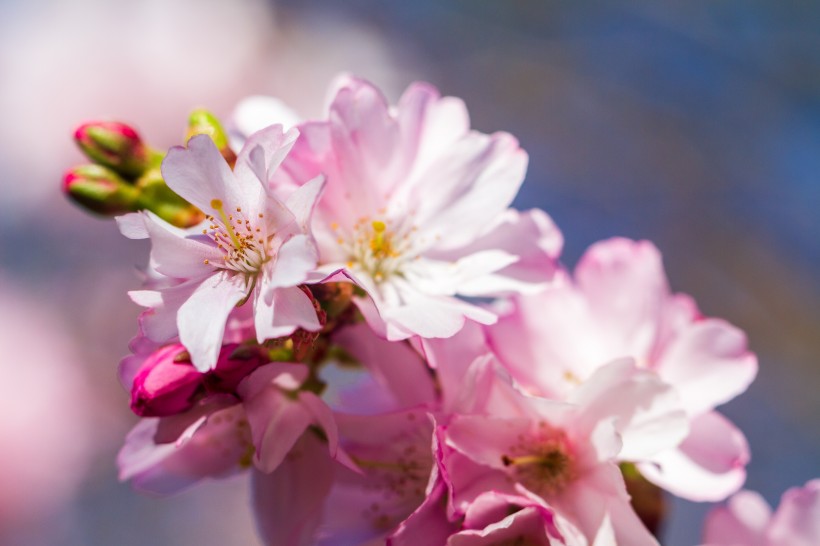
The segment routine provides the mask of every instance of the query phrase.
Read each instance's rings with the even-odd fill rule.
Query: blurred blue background
[[[0,306],[7,307],[12,292],[50,316],[76,345],[72,366],[92,392],[78,401],[94,425],[76,434],[89,453],[83,464],[61,470],[79,476],[68,500],[0,521],[0,543],[28,545],[255,544],[243,479],[211,484],[172,499],[144,499],[116,480],[113,455],[133,421],[114,369],[135,329],[136,310],[124,293],[138,284],[134,267],[145,262],[146,247],[120,238],[113,223],[90,218],[64,201],[58,190],[62,171],[83,160],[70,141],[73,126],[90,119],[113,118],[134,123],[158,148],[180,143],[188,110],[202,105],[227,118],[235,102],[249,94],[277,94],[306,117],[320,114],[328,81],[345,70],[374,80],[394,101],[409,82],[422,78],[465,100],[478,131],[506,130],[517,136],[531,156],[528,178],[515,204],[520,208],[541,207],[553,216],[566,237],[565,261],[572,265],[591,242],[616,235],[650,239],[662,249],[673,288],[693,295],[706,315],[723,317],[746,330],[761,362],[759,378],[745,395],[721,408],[747,434],[753,453],[747,485],[776,505],[783,490],[820,475],[820,90],[820,3],[763,1],[578,3],[513,0],[417,0],[413,2],[259,0],[37,1],[0,1],[0,254]],[[675,501],[664,544],[682,546],[697,544],[705,505]],[[38,366],[24,351],[0,347],[4,378],[15,365]],[[61,407],[54,407],[46,427],[60,426]]]

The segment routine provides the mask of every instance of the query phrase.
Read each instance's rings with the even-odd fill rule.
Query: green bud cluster
[[[170,223],[180,227],[188,227],[203,221],[203,213],[171,190],[165,183],[162,176],[160,166],[165,154],[146,145],[134,128],[124,123],[111,121],[83,123],[74,133],[75,142],[83,153],[93,163],[78,166],[68,170],[63,179],[63,190],[71,200],[89,212],[110,217],[140,210],[149,210]],[[189,117],[185,140],[197,134],[207,134],[212,138],[228,162],[233,165],[237,158],[228,143],[227,133],[215,116],[204,110],[196,110]]]

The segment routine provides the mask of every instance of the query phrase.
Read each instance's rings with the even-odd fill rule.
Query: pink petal
[[[497,522],[479,530],[465,530],[455,534],[447,541],[446,546],[492,546],[500,544],[525,544],[533,546],[552,546],[559,538],[550,534],[549,529],[552,525],[553,514],[544,507],[529,506],[514,513]]]
[[[794,487],[788,490],[783,494],[780,504],[772,519],[768,533],[769,543],[773,545],[780,544],[792,546],[815,546],[820,543],[820,479],[810,480],[803,488]]]
[[[423,537],[428,544],[443,544],[456,529],[456,525],[447,519],[445,511],[442,506],[443,496],[447,491],[443,484],[439,484],[436,488],[431,491],[420,506],[402,522],[398,526],[394,532],[388,537],[385,543],[388,546],[417,546],[419,537]]]
[[[648,241],[635,242],[618,237],[592,245],[582,257],[575,271],[577,284],[588,300],[592,314],[602,330],[619,339],[620,346],[624,348],[620,354],[608,354],[605,360],[625,356],[641,357],[650,353],[656,334],[660,312],[669,293],[659,251]]]
[[[275,124],[264,128],[248,137],[238,155],[234,171],[238,180],[247,186],[245,190],[248,195],[254,195],[261,188],[265,188],[276,170],[290,151],[299,135],[299,131],[295,127],[284,134],[282,125]]]
[[[299,187],[290,195],[285,203],[286,207],[292,212],[297,223],[304,232],[309,232],[311,219],[314,208],[325,186],[326,176],[320,175],[310,180],[303,185]]]
[[[704,524],[704,542],[710,546],[732,546],[741,544],[745,546],[768,546],[765,536],[765,532],[771,520],[771,509],[761,495],[751,491],[741,491],[733,496],[726,506],[716,507],[709,512]],[[780,544],[794,544],[791,542],[780,542]]]
[[[749,448],[743,433],[718,412],[709,412],[692,420],[690,434],[678,448],[665,451],[653,457],[651,463],[639,464],[640,471],[647,479],[678,496],[695,501],[719,501],[738,490],[745,481],[746,474],[745,467],[749,459]]]
[[[419,355],[405,343],[389,342],[377,336],[365,324],[345,328],[333,336],[334,340],[367,368],[385,389],[392,395],[399,407],[410,407],[422,404],[431,404],[436,400],[435,387],[426,365]]]
[[[519,148],[517,139],[506,133],[488,135],[472,132],[441,153],[437,159],[419,178],[419,184],[407,184],[401,189],[425,198],[418,204],[417,219],[425,233],[442,236],[434,248],[441,252],[467,245],[486,230],[488,219],[493,219],[509,207],[523,180],[528,160],[526,153]],[[405,198],[397,194],[396,199],[400,202]]]
[[[591,541],[597,539],[606,544],[605,538],[608,533],[614,534],[616,544],[635,546],[659,546],[657,542],[632,509],[620,470],[614,463],[600,465],[581,479],[577,480],[568,488],[550,501],[557,513],[567,518]]]
[[[178,492],[207,477],[224,477],[239,470],[239,462],[247,452],[250,445],[243,435],[243,413],[239,404],[213,412],[183,443],[156,444],[153,438],[161,419],[145,419],[132,431],[118,457],[121,479],[131,479],[135,488],[141,491],[164,495]]]
[[[516,292],[531,293],[543,289],[554,274],[557,268],[557,260],[563,245],[563,236],[550,218],[542,210],[534,209],[522,213],[509,208],[498,219],[498,224],[489,232],[468,246],[458,251],[463,255],[469,255],[484,249],[501,249],[519,259],[511,265],[496,270],[479,279],[468,281],[459,287],[458,293],[466,296],[481,295],[499,295]]]
[[[314,544],[317,529],[322,519],[322,505],[333,481],[333,464],[324,445],[315,435],[308,433],[303,435],[277,469],[269,475],[255,470],[252,475],[252,499],[255,518],[259,532],[266,544],[281,546],[308,546]]]
[[[175,147],[170,149],[162,164],[162,175],[168,186],[175,192],[207,214],[214,210],[210,203],[214,199],[222,200],[226,210],[233,210],[235,207],[245,205],[245,200],[236,177],[208,135],[195,135],[188,141],[187,148]]]
[[[165,276],[183,279],[190,279],[201,278],[214,272],[214,266],[208,263],[219,263],[223,256],[222,252],[209,241],[199,240],[191,231],[187,231],[177,228],[148,212],[145,217],[144,223],[151,240],[151,257],[155,270]]]
[[[263,290],[271,290],[284,287],[293,287],[305,282],[310,272],[317,267],[318,252],[312,238],[307,235],[299,234],[288,239],[278,250],[275,263],[272,268],[270,276],[264,280]]]
[[[130,239],[145,239],[149,237],[148,233],[145,226],[144,214],[140,212],[135,212],[115,217],[118,227],[123,236]]]
[[[602,367],[571,394],[568,400],[584,408],[581,427],[586,426],[590,431],[598,422],[614,417],[617,430],[623,441],[623,446],[618,456],[620,460],[633,461],[646,460],[661,451],[675,447],[689,434],[688,418],[683,409],[676,390],[659,379],[655,373],[637,369],[632,359],[622,359]]]
[[[532,392],[560,399],[564,398],[599,367],[613,358],[606,339],[598,339],[596,326],[585,301],[570,284],[570,280],[562,272],[556,280],[555,285],[536,295],[515,298],[511,310],[502,313],[497,323],[486,328],[487,336],[491,346],[516,380]],[[589,339],[594,336],[597,343],[589,343]]]
[[[267,388],[243,400],[256,450],[255,461],[258,468],[263,472],[268,473],[274,471],[282,462],[300,437],[313,420],[311,413],[299,402],[291,399],[275,385],[270,384]]]
[[[181,306],[188,300],[201,284],[197,279],[182,284],[160,290],[145,290],[128,292],[131,299],[138,305],[150,307],[151,308],[141,314],[139,320],[141,332],[153,342],[162,343],[170,340],[178,335],[178,313]]]
[[[387,340],[398,340],[417,335],[427,338],[439,338],[452,336],[462,328],[466,317],[486,325],[496,320],[496,315],[489,311],[454,298],[443,296],[428,296],[421,293],[416,293],[403,305],[386,307],[381,310],[381,315],[387,324]]]
[[[322,328],[311,300],[299,287],[276,288],[272,295],[274,308],[273,327],[280,331],[290,333],[298,327],[310,331],[317,331]]]
[[[432,490],[436,478],[431,450],[433,425],[424,411],[411,410],[380,415],[368,416],[338,415],[339,429],[345,448],[362,469],[356,474],[346,471],[337,472],[337,482],[327,502],[325,526],[328,545],[361,544],[384,535],[419,509],[425,501],[425,488]]]
[[[746,337],[742,331],[720,319],[706,319],[694,323],[683,331],[672,341],[655,368],[661,377],[679,390],[686,409],[692,416],[710,410],[744,392],[757,373],[757,360],[754,354],[748,351]]]
[[[463,101],[454,97],[441,97],[438,91],[431,85],[421,82],[415,82],[408,87],[398,102],[396,115],[402,136],[403,148],[412,160],[412,168],[407,174],[407,179],[416,179],[421,173],[425,172],[440,153],[445,150],[469,132],[470,124],[468,113]]]
[[[349,77],[338,89],[328,115],[332,140],[340,176],[338,179],[329,179],[329,185],[343,185],[348,195],[358,203],[356,210],[361,214],[375,214],[382,203],[380,197],[389,192],[403,173],[403,159],[399,142],[399,132],[397,124],[390,114],[387,102],[379,90],[367,82]]]
[[[216,364],[221,346],[226,322],[229,314],[236,304],[245,297],[247,289],[241,276],[232,276],[223,271],[206,278],[180,307],[177,316],[177,322],[180,340],[190,353],[193,364],[199,371],[206,371],[213,368]]]
[[[456,449],[482,465],[501,470],[506,468],[502,458],[510,449],[520,443],[520,437],[528,437],[532,431],[532,422],[526,418],[511,418],[503,419],[491,417],[460,415],[455,415],[446,429],[446,440],[448,445]]]

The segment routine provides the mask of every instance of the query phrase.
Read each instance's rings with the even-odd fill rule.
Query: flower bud
[[[81,125],[75,132],[75,141],[88,158],[96,163],[110,168],[122,175],[135,178],[151,166],[152,154],[133,128],[120,122],[92,122]]]
[[[204,375],[195,369],[190,360],[184,347],[180,344],[173,344],[159,349],[147,358],[138,371],[134,379],[131,396],[131,408],[134,413],[143,417],[158,417],[174,415],[190,409],[194,405],[196,395],[202,386]]]
[[[139,192],[135,188],[124,181],[114,172],[102,166],[90,164],[76,167],[66,172],[63,181],[63,189],[69,198],[81,206],[95,213],[111,216],[133,211],[138,209]]]
[[[204,109],[199,109],[192,112],[189,117],[187,134],[185,138],[186,142],[192,137],[199,134],[205,134],[211,137],[220,152],[227,162],[233,166],[237,158],[230,146],[227,134],[219,121],[214,115]]]

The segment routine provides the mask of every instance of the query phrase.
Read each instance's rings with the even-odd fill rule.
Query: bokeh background
[[[171,499],[144,498],[117,481],[113,458],[133,419],[114,370],[136,328],[137,310],[124,293],[138,284],[135,266],[145,263],[147,248],[119,236],[113,223],[88,217],[70,205],[58,192],[62,171],[83,160],[71,143],[72,128],[83,121],[107,117],[135,123],[149,142],[161,148],[180,143],[188,111],[202,105],[227,118],[238,99],[250,94],[275,94],[307,117],[321,114],[327,83],[344,70],[372,79],[394,100],[409,82],[422,78],[467,101],[475,128],[487,132],[502,129],[515,133],[531,156],[529,174],[516,206],[545,208],[565,232],[567,264],[573,264],[589,243],[615,235],[651,239],[662,249],[673,288],[694,295],[705,314],[723,317],[745,329],[760,360],[760,375],[748,393],[722,408],[746,433],[754,452],[747,484],[775,504],[784,490],[820,475],[820,89],[820,3],[767,1],[578,3],[517,0],[415,0],[411,2],[288,0],[142,0],[0,0],[0,440],[0,545],[187,545],[256,544],[243,478],[210,483]],[[705,505],[675,501],[663,544],[682,546],[697,544]]]

